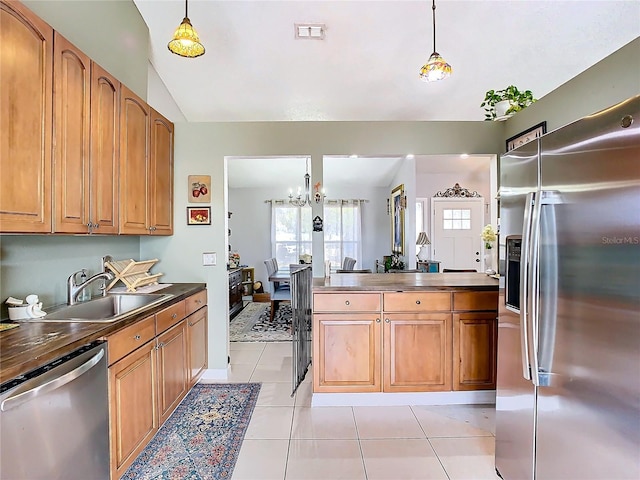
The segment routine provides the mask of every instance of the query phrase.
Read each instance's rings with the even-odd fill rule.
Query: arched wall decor
[[[457,182],[453,187],[447,188],[444,192],[440,191],[435,193],[434,197],[439,197],[450,198],[454,197],[459,198],[475,198],[483,196],[476,191],[470,192],[468,189],[460,187],[460,186]]]

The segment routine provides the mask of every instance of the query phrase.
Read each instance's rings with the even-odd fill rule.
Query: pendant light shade
[[[432,0],[433,35],[433,52],[424,66],[423,65],[420,71],[420,78],[426,82],[436,81],[444,79],[450,76],[452,72],[452,68],[440,55],[436,50],[436,34],[435,11],[436,7],[435,4],[435,0]]]
[[[176,30],[172,39],[168,44],[168,48],[171,52],[184,57],[192,58],[200,56],[205,53],[205,48],[200,42],[199,37],[192,25],[188,16],[188,7],[187,0],[185,0],[185,16],[182,22]]]

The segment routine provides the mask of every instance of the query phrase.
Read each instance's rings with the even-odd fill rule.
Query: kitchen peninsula
[[[495,393],[498,292],[498,280],[481,273],[399,273],[394,275],[376,274],[339,274],[323,279],[315,279],[313,289],[313,405],[341,405],[443,403],[492,403]]]

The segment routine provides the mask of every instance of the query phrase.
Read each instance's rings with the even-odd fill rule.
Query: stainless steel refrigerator
[[[505,290],[500,299],[497,370],[495,470],[506,480],[607,479],[640,479],[640,95],[549,133],[502,156],[500,163],[500,233]]]

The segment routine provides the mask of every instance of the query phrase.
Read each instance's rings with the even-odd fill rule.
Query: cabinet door
[[[383,391],[388,392],[408,392],[447,391],[451,390],[451,313],[428,313],[419,314],[407,313],[405,314],[384,314],[384,361],[383,365],[384,377]]]
[[[113,477],[118,478],[131,463],[157,431],[158,425],[158,419],[156,407],[156,366],[155,343],[152,341],[117,362],[109,368],[110,393],[110,425],[111,469]]]
[[[144,235],[149,233],[148,204],[149,151],[150,145],[150,110],[147,104],[124,85],[121,86],[120,135],[120,219],[120,233]]]
[[[56,31],[54,39],[54,120],[55,130],[54,167],[54,208],[53,231],[57,233],[89,233],[92,225],[89,215],[90,199],[90,171],[89,158],[90,136],[90,88],[91,84],[90,67],[90,58]]]
[[[157,337],[158,383],[158,406],[161,425],[165,421],[186,393],[188,384],[187,341],[186,319],[182,321],[161,335]]]
[[[314,326],[314,341],[313,346],[314,392],[381,392],[381,320],[379,314],[369,314],[315,314],[313,318]]]
[[[453,390],[470,390],[495,389],[496,381],[497,333],[497,327],[496,312],[470,312],[466,313],[454,313],[453,318]]]
[[[53,29],[19,2],[0,2],[0,123],[3,127],[0,137],[0,175],[3,179],[0,191],[0,232],[15,232],[36,233],[51,232],[52,119]]]
[[[150,210],[149,214],[151,234],[158,235],[173,235],[173,178],[174,124],[151,108],[151,152],[149,179]]]
[[[207,338],[208,330],[207,326],[208,310],[206,306],[198,310],[187,318],[189,362],[189,386],[193,386],[197,381],[207,367]]]
[[[93,223],[93,233],[112,234],[118,234],[118,188],[120,125],[120,82],[96,63],[92,61],[91,72],[91,141],[90,164],[90,218]]]

